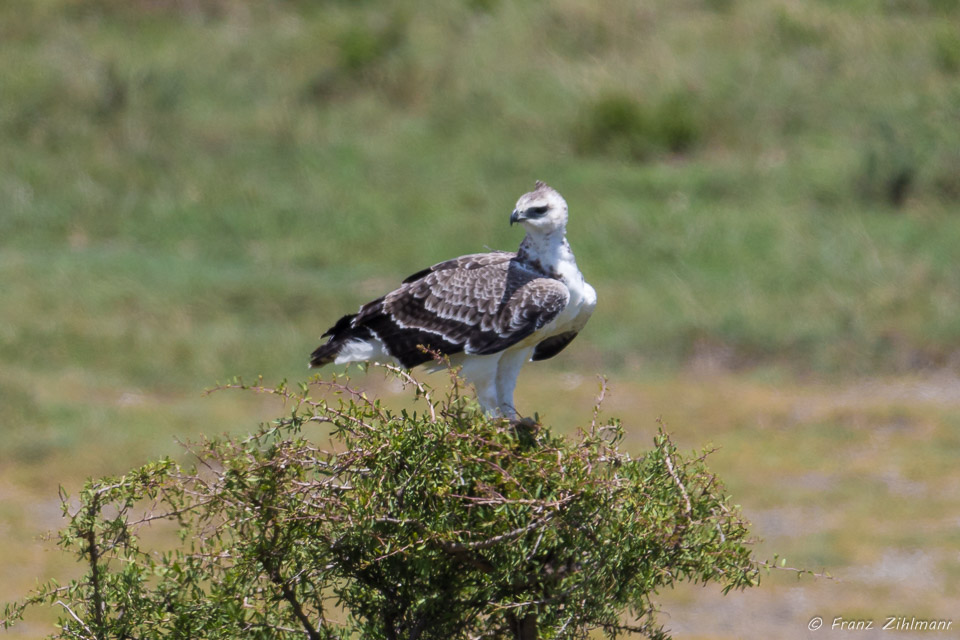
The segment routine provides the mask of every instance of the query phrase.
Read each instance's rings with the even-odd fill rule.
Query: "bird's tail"
[[[359,335],[351,324],[357,314],[351,314],[342,317],[337,323],[320,337],[330,337],[325,343],[321,345],[312,353],[309,364],[311,368],[321,367],[327,364],[334,362],[345,345],[351,340],[363,337]]]

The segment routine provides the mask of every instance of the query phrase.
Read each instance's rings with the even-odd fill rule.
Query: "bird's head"
[[[549,234],[556,231],[564,232],[568,217],[568,209],[567,204],[563,197],[555,190],[541,181],[537,181],[535,190],[525,194],[519,198],[510,217],[510,224],[521,223],[530,234]]]

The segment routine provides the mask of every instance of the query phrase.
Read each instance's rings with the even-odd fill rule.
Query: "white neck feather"
[[[566,280],[579,273],[573,253],[565,237],[565,230],[561,228],[547,234],[527,234],[520,246],[518,254],[521,259],[532,264],[541,270],[553,276],[558,276]]]

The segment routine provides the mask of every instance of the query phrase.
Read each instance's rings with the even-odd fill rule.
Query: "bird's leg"
[[[496,385],[497,405],[501,414],[508,419],[516,420],[518,416],[513,400],[514,392],[521,367],[528,361],[532,352],[532,347],[505,351],[499,361],[496,376]]]
[[[500,413],[497,402],[496,388],[494,383],[481,382],[477,381],[474,385],[478,401],[485,414],[490,417],[498,417]]]
[[[474,386],[478,402],[486,415],[492,417],[500,416],[500,407],[498,401],[498,391],[496,382],[497,378],[498,364],[502,354],[498,353],[484,356],[476,356],[465,359],[460,371],[460,377],[465,381]]]

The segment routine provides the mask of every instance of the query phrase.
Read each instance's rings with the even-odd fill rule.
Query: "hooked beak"
[[[524,219],[519,211],[515,209],[512,212],[510,218],[510,226],[521,221]]]

